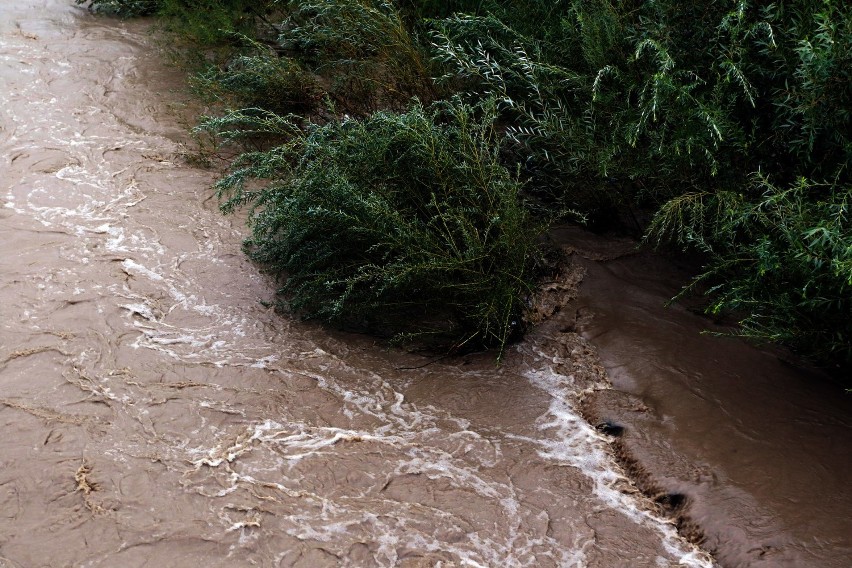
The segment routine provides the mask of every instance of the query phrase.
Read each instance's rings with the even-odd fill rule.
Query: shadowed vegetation
[[[220,111],[206,126],[247,151],[219,187],[230,191],[226,209],[244,201],[256,207],[250,249],[255,257],[283,275],[307,270],[317,282],[329,282],[325,301],[318,285],[310,300],[296,301],[301,284],[285,285],[293,307],[313,316],[360,321],[373,317],[340,298],[369,298],[377,312],[384,301],[397,314],[441,313],[460,331],[459,342],[473,336],[503,345],[529,291],[530,280],[512,289],[512,310],[494,311],[471,301],[466,312],[460,295],[412,303],[415,282],[393,277],[394,287],[381,285],[376,274],[399,269],[393,247],[335,231],[302,231],[298,241],[288,232],[318,221],[309,216],[336,203],[340,214],[358,216],[374,235],[419,240],[437,264],[442,257],[432,235],[419,232],[428,218],[454,219],[453,226],[475,225],[480,237],[494,214],[507,223],[506,211],[552,220],[570,212],[597,227],[619,228],[645,235],[647,242],[693,250],[708,262],[697,280],[708,283],[708,312],[736,314],[744,336],[783,343],[828,366],[852,364],[848,287],[852,281],[848,211],[852,138],[852,5],[818,0],[684,2],[625,0],[309,0],[260,3],[170,0],[93,0],[92,7],[122,15],[158,13],[169,29],[204,50],[207,62],[193,83]],[[529,266],[533,255],[529,238],[496,246],[446,233],[456,246],[490,256],[483,266]],[[370,270],[350,282],[335,272],[344,257],[369,258]],[[474,146],[497,177],[470,178]],[[413,136],[409,153],[383,154],[404,132]],[[439,145],[454,160],[418,152],[427,139]],[[266,253],[283,238],[292,252],[287,261]],[[336,261],[318,268],[302,250],[316,250]],[[492,288],[481,278],[463,284],[482,287],[469,298],[486,297]],[[383,211],[366,222],[362,199]],[[448,286],[460,285],[460,272],[441,273]],[[311,185],[311,197],[294,198],[293,188]],[[265,180],[255,194],[241,176]],[[493,189],[481,181],[500,178]],[[373,160],[367,168],[350,160]]]

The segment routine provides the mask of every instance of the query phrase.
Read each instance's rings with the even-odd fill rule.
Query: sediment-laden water
[[[624,429],[614,445],[633,467],[642,487],[673,503],[688,532],[700,537],[722,566],[736,568],[846,568],[852,565],[852,496],[847,475],[852,469],[852,396],[824,375],[789,363],[789,354],[756,349],[735,339],[705,334],[701,331],[728,333],[732,329],[693,314],[683,305],[663,306],[689,276],[659,257],[636,252],[634,243],[602,240],[574,230],[563,230],[556,237],[576,250],[575,261],[588,270],[575,305],[578,331],[596,346],[615,388],[597,391],[584,401],[585,414],[595,422],[608,422]]]
[[[590,566],[712,566],[706,554],[682,539],[621,474],[605,437],[580,418],[577,400],[584,391],[607,386],[603,370],[582,338],[552,321],[511,352],[500,369],[489,354],[429,363],[421,357],[385,350],[368,339],[338,334],[274,313],[260,301],[271,299],[274,287],[240,253],[242,229],[237,219],[221,217],[209,189],[213,174],[190,167],[182,159],[181,98],[169,90],[180,84],[150,45],[145,23],[94,18],[68,0],[25,0],[0,3],[0,429],[0,567],[264,566]]]

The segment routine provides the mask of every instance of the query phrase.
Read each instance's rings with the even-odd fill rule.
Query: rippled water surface
[[[95,19],[68,0],[0,1],[0,400],[0,567],[119,566],[500,566],[712,566],[705,554],[688,544],[640,498],[610,456],[607,441],[578,416],[578,393],[606,383],[602,370],[580,336],[545,324],[497,369],[490,354],[430,364],[416,356],[385,351],[365,338],[344,336],[274,314],[259,301],[271,297],[273,287],[240,255],[241,225],[219,214],[209,192],[211,174],[188,166],[179,158],[186,128],[180,124],[179,82],[151,46],[145,23]]]
[[[681,304],[663,307],[688,277],[668,263],[647,253],[636,253],[633,243],[604,242],[575,231],[564,231],[556,237],[572,244],[588,271],[575,306],[579,313],[577,329],[596,346],[615,388],[597,391],[584,402],[597,421],[608,420],[624,428],[618,447],[638,462],[638,470],[659,493],[681,495],[686,499],[680,510],[704,537],[704,546],[714,552],[721,566],[734,568],[847,568],[852,565],[852,497],[847,476],[852,469],[852,395],[825,376],[784,362],[790,354],[760,350],[734,339],[700,332],[731,330],[690,312]],[[610,260],[592,261],[608,254]]]

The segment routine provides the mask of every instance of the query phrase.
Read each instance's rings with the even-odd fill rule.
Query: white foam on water
[[[651,528],[659,534],[664,549],[677,560],[678,565],[694,568],[714,568],[715,564],[710,556],[687,541],[678,534],[672,522],[650,511],[633,493],[626,493],[619,488],[630,484],[609,452],[606,438],[585,421],[573,404],[579,393],[572,377],[558,373],[547,362],[560,362],[534,348],[539,360],[546,365],[542,368],[529,370],[523,374],[532,384],[550,395],[551,402],[547,413],[538,419],[538,430],[549,434],[547,438],[538,439],[510,436],[535,443],[539,447],[538,454],[544,458],[578,469],[592,481],[594,494],[609,508],[624,515],[636,523]],[[660,559],[666,566],[668,561]]]
[[[269,365],[274,363],[278,361],[279,357],[276,355],[270,355],[257,360],[249,366],[253,368],[263,369],[267,369]]]
[[[125,259],[121,264],[123,269],[129,274],[140,274],[154,281],[162,281],[165,279],[161,275],[153,271],[131,259]]]
[[[381,423],[370,429],[354,429],[267,420],[248,425],[244,431],[224,437],[225,441],[211,449],[193,448],[188,460],[198,472],[201,468],[224,469],[230,487],[253,485],[274,489],[313,504],[286,518],[295,526],[286,532],[299,539],[334,543],[348,541],[342,535],[365,530],[363,524],[369,524],[369,538],[380,545],[375,557],[381,566],[395,566],[400,560],[400,551],[410,549],[453,555],[458,565],[479,566],[536,567],[543,558],[549,558],[558,566],[582,568],[593,537],[582,531],[568,548],[543,532],[530,534],[521,519],[533,514],[516,493],[511,481],[491,478],[488,468],[500,465],[501,455],[498,443],[472,431],[445,430],[446,425],[464,422],[407,403],[402,395],[376,376],[375,388],[367,390],[340,382],[330,374],[315,377],[319,386],[351,405],[352,414],[378,417]],[[303,479],[287,474],[303,461],[322,458],[324,464],[344,452],[356,451],[350,444],[389,446],[391,459],[384,474],[388,480],[415,475],[474,494],[482,501],[495,504],[503,512],[496,516],[494,527],[467,534],[458,542],[447,542],[432,534],[436,522],[464,533],[467,522],[451,513],[414,502],[389,500],[369,491],[334,499],[303,491]],[[379,516],[370,513],[370,499],[380,499],[382,508],[393,508]],[[432,518],[427,529],[423,524],[425,509]],[[327,352],[317,349],[323,357],[333,359]]]

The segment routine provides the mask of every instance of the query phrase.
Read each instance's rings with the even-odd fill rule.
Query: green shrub
[[[421,44],[393,2],[385,0],[301,0],[288,3],[291,13],[281,27],[278,44],[282,51],[295,54],[305,66],[328,81],[329,90],[340,108],[351,114],[361,115],[379,108],[405,108],[413,97],[428,100],[432,98],[431,63]]]
[[[526,210],[517,203],[519,179],[547,219],[569,211],[602,223],[630,221],[640,233],[654,216],[647,239],[701,249],[712,259],[700,281],[713,282],[711,311],[734,310],[741,315],[745,336],[781,341],[823,361],[848,359],[848,305],[842,299],[850,231],[845,219],[852,146],[852,3],[821,0],[679,2],[675,0],[395,0],[90,0],[93,9],[127,15],[156,12],[208,67],[193,80],[197,91],[223,108],[243,108],[207,122],[206,127],[252,151],[241,156],[219,187],[229,198],[226,208],[245,202],[254,206],[251,254],[283,277],[290,305],[308,315],[405,333],[405,314],[418,313],[435,329],[485,343],[504,344],[529,288],[530,231]],[[495,101],[486,121],[473,121],[472,111],[484,100]],[[435,106],[409,108],[413,99],[464,101]],[[749,185],[756,171],[773,181]],[[483,274],[500,283],[485,293]]]
[[[402,114],[379,112],[363,120],[349,119],[311,128],[305,134],[287,118],[242,112],[207,121],[205,127],[232,139],[264,132],[272,136],[290,136],[289,142],[267,151],[247,153],[238,158],[231,173],[217,184],[227,211],[250,203],[252,236],[247,242],[248,253],[283,280],[282,294],[288,306],[306,316],[392,334],[398,338],[427,335],[451,337],[456,345],[505,345],[512,334],[520,330],[526,299],[532,293],[539,228],[531,222],[519,197],[520,183],[498,160],[499,147],[492,108],[476,109],[454,102],[427,110],[418,104]]]
[[[697,248],[710,255],[710,261],[696,282],[711,282],[709,312],[731,311],[740,318],[742,336],[785,344],[820,363],[845,366],[852,364],[852,303],[850,296],[852,249],[852,228],[848,216],[852,138],[852,7],[840,3],[800,0],[755,10],[747,6],[727,17],[747,20],[746,10],[759,15],[761,21],[739,27],[738,51],[732,51],[738,71],[730,80],[739,80],[753,108],[730,106],[728,116],[742,126],[742,156],[729,156],[720,164],[730,170],[758,171],[758,183],[715,187],[711,185],[670,200],[657,214],[649,230],[650,240],[674,242],[687,249]]]
[[[424,19],[443,18],[459,13],[479,14],[489,11],[494,7],[494,2],[490,0],[397,0],[396,3],[400,10],[413,25],[419,25]]]
[[[852,122],[852,7],[842,3],[796,0],[779,5],[755,5],[747,1],[729,0],[706,4],[665,1],[640,3],[618,0],[531,1],[523,11],[507,0],[484,16],[456,14],[434,23],[433,48],[448,73],[441,78],[466,92],[472,100],[488,95],[498,98],[509,136],[517,143],[515,159],[526,164],[534,187],[590,211],[645,202],[653,207],[684,192],[743,187],[753,171],[771,172],[787,184],[798,177],[831,178],[850,161]]]
[[[262,108],[277,114],[299,113],[304,116],[312,115],[324,97],[324,91],[313,74],[309,73],[294,59],[275,55],[259,46],[255,51],[234,57],[224,66],[211,66],[191,77],[191,85],[200,98],[208,102],[216,102],[227,108]]]
[[[666,25],[669,18],[688,10],[678,3],[645,3],[634,9],[626,3],[603,0],[577,0],[569,2],[531,2],[529,12],[540,18],[548,10],[551,17],[536,32],[528,17],[521,20],[508,11],[484,16],[456,15],[436,23],[432,41],[438,58],[449,72],[442,80],[456,82],[474,99],[488,94],[499,99],[510,139],[516,143],[517,160],[526,164],[533,186],[543,193],[593,215],[626,208],[637,201],[656,204],[687,189],[741,183],[748,172],[728,168],[729,157],[744,149],[743,127],[731,116],[732,110],[748,104],[748,85],[738,80],[739,68],[727,55],[735,52],[742,33],[733,29],[753,24],[726,18],[718,4],[704,10],[718,18],[709,29],[692,27],[695,37],[688,45]]]
[[[843,2],[809,1],[800,0],[785,12],[780,9],[771,15],[783,38],[783,48],[777,50],[775,58],[761,72],[772,79],[772,102],[777,110],[772,127],[777,134],[773,139],[773,150],[784,154],[793,165],[793,174],[828,179],[841,175],[842,179],[850,180],[849,166],[852,161],[852,5]]]
[[[727,311],[739,316],[741,327],[737,333],[748,338],[785,344],[820,363],[850,366],[852,360],[852,188],[814,184],[803,179],[783,190],[772,185],[764,178],[756,178],[756,188],[761,193],[753,198],[731,192],[688,194],[668,202],[654,220],[648,235],[658,242],[672,241],[707,254],[711,261],[689,289],[703,282],[712,300],[706,311],[714,314]]]
[[[274,37],[278,30],[271,22],[283,15],[276,0],[158,0],[160,4],[158,13],[169,36],[185,56],[196,52],[201,48],[208,51],[213,48],[224,49],[225,54],[238,52],[243,45],[244,36],[260,38]]]
[[[850,363],[849,257],[852,232],[847,218],[852,150],[852,7],[848,3],[798,0],[773,5],[737,0],[703,3],[578,0],[550,3],[531,1],[524,17],[510,11],[508,0],[484,15],[455,14],[434,23],[433,46],[447,73],[442,80],[463,91],[470,101],[487,95],[497,98],[508,137],[514,142],[510,158],[523,164],[530,185],[546,196],[598,217],[640,205],[658,211],[647,238],[701,249],[712,259],[699,281],[712,283],[710,312],[728,310],[740,315],[743,336],[784,343],[821,362]],[[764,181],[758,190],[748,184],[755,171],[769,174],[782,191]],[[540,17],[547,4],[552,11],[550,20]],[[536,29],[530,18],[544,22]]]
[[[432,99],[431,63],[415,35],[411,32],[393,3],[385,1],[333,0],[281,2],[280,23],[270,24],[268,19],[254,35],[242,35],[232,30],[228,36],[237,52],[196,74],[193,80],[195,89],[204,99],[222,102],[229,108],[252,107],[285,114],[294,112],[317,120],[319,114],[363,116],[379,108],[405,109],[413,97]]]

